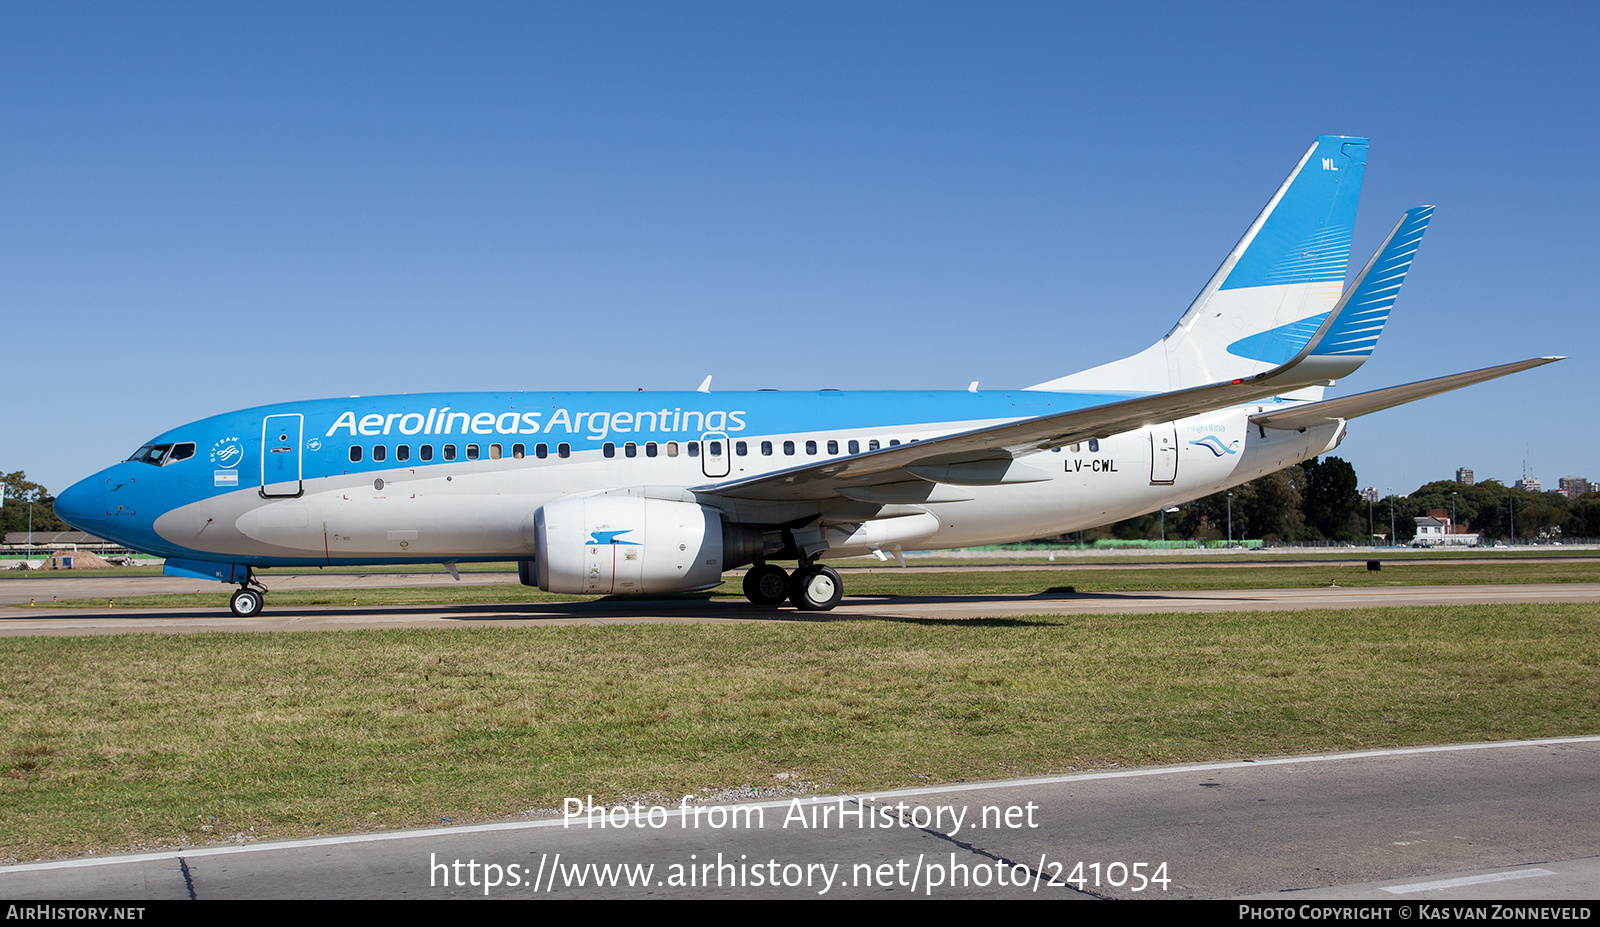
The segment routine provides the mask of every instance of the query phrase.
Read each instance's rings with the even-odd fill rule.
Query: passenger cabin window
[[[1098,439],[1090,439],[1088,442],[1088,450],[1092,453],[1097,453],[1099,450],[1099,443]]]
[[[658,456],[658,445],[654,442],[647,442],[645,446],[646,457],[653,458]]]
[[[535,456],[539,459],[547,459],[548,455],[548,446],[544,443],[540,443],[535,445]]]
[[[457,459],[457,449],[455,445],[451,444],[447,444],[443,446],[443,460],[448,461],[453,461]]]
[[[614,443],[606,442],[602,447],[602,453],[605,458],[614,458],[615,456],[616,447]]]
[[[359,445],[352,445],[349,450],[349,460],[352,462],[360,462],[363,458],[363,448]]]
[[[410,449],[408,445],[398,445],[395,450],[395,461],[402,462],[409,460],[410,454]]]
[[[679,447],[677,442],[667,442],[666,447],[666,454],[669,458],[679,456]]]
[[[480,450],[478,444],[470,444],[465,447],[467,461],[468,460],[476,460],[480,458]]]
[[[638,447],[636,443],[632,442],[628,442],[624,444],[624,453],[626,458],[633,458],[637,456],[637,451]]]
[[[878,439],[869,439],[868,450],[875,451],[880,449],[880,443]]]
[[[571,447],[569,443],[559,443],[557,449],[558,457],[562,459],[571,457]]]
[[[489,458],[497,460],[502,458],[503,454],[502,446],[499,444],[491,444],[489,447]]]
[[[773,452],[773,445],[771,441],[765,440],[761,442],[760,448],[762,456],[771,456]]]
[[[687,442],[686,447],[687,455],[692,458],[699,456],[699,442]]]
[[[372,450],[372,460],[376,462],[386,461],[387,453],[385,445],[375,445]]]
[[[433,458],[433,449],[432,445],[423,445],[419,447],[419,458],[423,461],[431,461]]]
[[[818,447],[816,440],[807,440],[805,445],[806,455],[817,455]]]
[[[890,447],[898,446],[902,443],[897,439],[890,439]]]
[[[847,449],[848,447],[848,453],[852,455],[860,453],[860,445],[858,440],[853,439],[848,442]]]
[[[519,443],[514,445],[513,444],[512,455],[514,459],[523,459],[525,456],[525,445]]]
[[[735,452],[737,456],[748,456],[748,445],[746,441],[741,440],[736,442],[735,443]]]
[[[827,443],[827,453],[830,455],[836,455],[839,451],[839,444],[837,440],[829,440]]]

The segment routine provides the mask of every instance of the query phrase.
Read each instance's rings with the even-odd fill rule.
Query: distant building
[[[1537,478],[1530,478],[1526,477],[1516,481],[1513,488],[1535,492],[1542,491],[1540,480]]]
[[[1375,487],[1369,487],[1359,491],[1359,496],[1370,503],[1376,503],[1379,497],[1378,492]]]
[[[1468,468],[1459,468],[1456,472],[1456,481],[1465,486],[1470,486],[1474,485],[1474,474],[1472,469]]]
[[[1430,510],[1427,515],[1414,518],[1415,528],[1413,546],[1429,547],[1446,546],[1472,546],[1480,543],[1479,533],[1472,531],[1467,524],[1456,525],[1445,510]]]
[[[1571,499],[1576,499],[1588,491],[1590,485],[1585,478],[1578,476],[1564,476],[1558,480],[1558,491]]]

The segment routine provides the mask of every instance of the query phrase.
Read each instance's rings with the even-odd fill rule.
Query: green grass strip
[[[1600,605],[1520,605],[1428,608],[958,621],[832,620],[754,624],[0,638],[0,858],[27,859],[221,841],[240,835],[269,838],[482,820],[558,806],[564,797],[674,800],[687,793],[774,785],[782,773],[827,792],[1063,772],[1109,766],[1600,732]]]

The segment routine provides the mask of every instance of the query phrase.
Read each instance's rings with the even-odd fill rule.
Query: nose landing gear
[[[264,606],[264,598],[267,588],[254,579],[253,570],[230,599],[230,610],[236,617],[249,618],[260,614]]]

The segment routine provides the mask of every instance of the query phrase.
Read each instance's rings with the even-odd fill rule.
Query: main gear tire
[[[837,606],[842,599],[843,583],[838,573],[829,566],[813,566],[797,571],[792,578],[791,600],[798,609],[806,611],[827,611]]]
[[[748,570],[743,579],[743,591],[746,598],[755,605],[766,607],[777,607],[790,595],[790,578],[788,573],[782,568],[773,564],[758,564]]]

